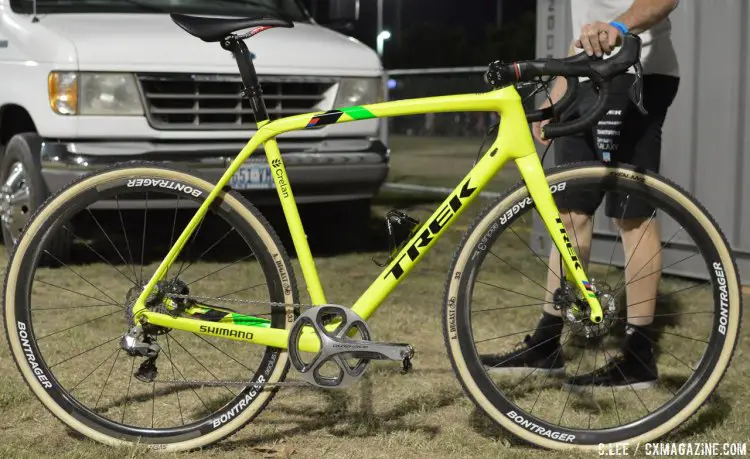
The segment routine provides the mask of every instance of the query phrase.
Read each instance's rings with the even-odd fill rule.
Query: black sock
[[[652,359],[653,353],[653,349],[655,337],[655,333],[648,328],[652,325],[644,326],[633,325],[628,323],[626,326],[626,336],[623,345],[623,353],[627,356],[633,356],[629,354],[634,354],[640,359],[644,361]]]
[[[535,331],[531,339],[535,344],[539,344],[539,348],[546,349],[555,349],[559,343],[564,323],[562,318],[558,316],[555,316],[543,311]]]

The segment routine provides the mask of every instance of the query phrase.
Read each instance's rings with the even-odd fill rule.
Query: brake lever
[[[636,105],[642,115],[647,115],[648,113],[643,104],[643,69],[642,64],[639,59],[634,65],[636,78],[632,86],[630,87],[629,92],[631,101]]]

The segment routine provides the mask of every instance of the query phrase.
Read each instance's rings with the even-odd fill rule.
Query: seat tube
[[[255,115],[256,123],[259,127],[267,123],[269,118],[266,106],[262,96],[262,89],[252,59],[251,55],[244,41],[236,36],[232,35],[221,41],[221,46],[232,53],[237,63],[244,89],[242,95],[248,98]]]

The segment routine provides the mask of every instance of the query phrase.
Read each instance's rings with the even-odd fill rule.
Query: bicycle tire
[[[533,207],[528,205],[524,211],[511,210],[516,203],[529,199],[529,193],[523,182],[518,183],[504,195],[485,207],[470,225],[456,251],[446,279],[443,314],[444,339],[453,369],[464,391],[477,407],[489,416],[506,431],[525,442],[547,449],[571,449],[596,450],[601,444],[624,443],[642,443],[656,440],[671,432],[697,412],[717,387],[730,364],[739,336],[742,312],[741,284],[734,257],[725,237],[713,219],[697,200],[671,181],[656,174],[638,171],[628,166],[609,167],[596,163],[579,163],[551,169],[545,172],[551,187],[565,182],[571,187],[573,183],[596,182],[611,178],[623,190],[636,187],[646,187],[649,194],[679,210],[688,221],[704,236],[700,250],[710,260],[720,263],[725,277],[728,296],[728,317],[725,336],[717,331],[719,319],[717,314],[712,327],[711,336],[713,347],[707,350],[696,371],[701,374],[691,388],[673,399],[656,414],[634,424],[601,430],[569,429],[548,423],[520,410],[507,398],[496,389],[484,370],[473,346],[471,328],[469,324],[472,284],[476,276],[477,258],[478,244],[489,246],[514,218]],[[719,298],[719,283],[714,276],[711,280],[714,298]],[[715,269],[708,270],[716,276]]]
[[[62,218],[74,208],[76,200],[87,193],[93,193],[109,186],[124,186],[127,181],[136,178],[150,178],[156,180],[168,180],[200,192],[203,197],[208,196],[214,185],[189,172],[145,162],[130,162],[113,166],[80,178],[51,196],[31,217],[9,261],[3,292],[3,313],[6,335],[14,360],[26,383],[34,394],[51,413],[70,428],[85,436],[102,443],[115,446],[140,444],[159,451],[179,451],[192,450],[216,443],[233,434],[250,422],[266,407],[277,391],[279,387],[256,389],[249,385],[227,404],[217,407],[212,414],[182,428],[158,430],[125,426],[99,416],[81,405],[55,381],[54,374],[40,355],[34,341],[33,328],[24,288],[28,288],[29,271],[33,271],[34,259],[39,257],[37,247],[43,244],[55,220]],[[217,197],[214,206],[226,213],[242,235],[253,239],[262,252],[256,254],[263,270],[270,278],[269,289],[273,292],[271,300],[290,304],[284,312],[273,316],[272,326],[289,329],[300,311],[290,305],[299,302],[294,272],[288,256],[278,236],[260,212],[239,194],[234,192],[221,192]],[[256,382],[261,375],[267,384],[283,381],[289,368],[287,350],[267,347],[253,379]],[[45,376],[46,383],[40,378],[40,374]],[[231,416],[221,417],[234,410]]]

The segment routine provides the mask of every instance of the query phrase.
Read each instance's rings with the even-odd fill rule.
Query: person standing
[[[571,55],[584,51],[591,56],[607,58],[615,55],[624,33],[638,34],[642,41],[641,61],[643,66],[643,103],[648,113],[644,116],[631,100],[628,91],[636,79],[632,71],[611,81],[608,111],[591,131],[559,139],[556,143],[555,156],[558,165],[584,161],[600,161],[606,163],[624,163],[658,173],[660,166],[662,126],[679,87],[679,65],[672,42],[670,15],[680,0],[570,0],[573,26],[577,34],[570,48]],[[587,264],[593,231],[593,215],[603,202],[606,216],[612,219],[619,228],[627,262],[625,270],[628,320],[621,355],[590,373],[568,378],[564,386],[574,389],[592,386],[646,388],[655,384],[658,375],[652,347],[654,336],[648,327],[652,324],[661,269],[661,243],[658,225],[654,219],[654,210],[648,203],[628,197],[591,192],[557,197],[557,204],[569,235],[574,233],[579,257]],[[546,303],[534,333],[526,338],[520,347],[508,353],[480,356],[487,370],[500,372],[520,368],[533,368],[537,371],[564,374],[565,361],[560,342],[564,319],[552,304],[552,294],[547,292]],[[578,116],[589,111],[598,99],[591,81],[584,80],[579,85],[580,94],[573,109]],[[553,247],[549,260],[547,290],[552,293],[560,286],[560,253]],[[557,78],[549,94],[553,103],[561,99],[568,87],[565,78]],[[532,130],[535,138],[545,146],[550,142],[543,137],[542,129],[548,121],[533,123]],[[549,99],[541,107],[549,107]]]

